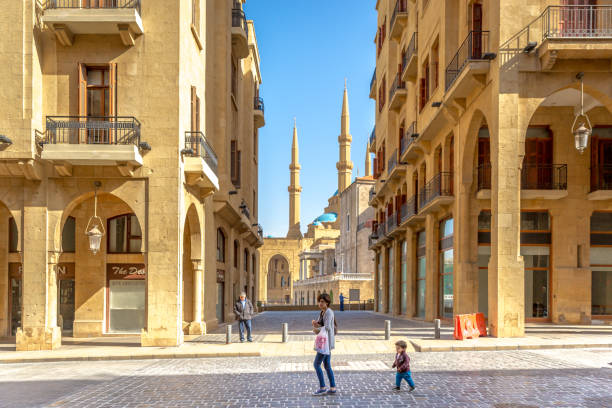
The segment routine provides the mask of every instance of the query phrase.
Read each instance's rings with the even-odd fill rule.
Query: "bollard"
[[[385,320],[385,340],[390,340],[391,332],[391,321],[389,320]]]
[[[226,344],[231,344],[232,340],[231,342],[232,331],[232,327],[229,323],[226,327]]]
[[[282,343],[287,343],[288,341],[288,323],[282,323]]]
[[[440,319],[435,319],[434,322],[435,327],[434,330],[435,330],[434,335],[435,339],[440,339],[440,329],[441,323]]]

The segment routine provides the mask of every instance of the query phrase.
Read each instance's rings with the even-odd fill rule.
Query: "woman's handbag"
[[[323,326],[315,338],[315,343],[314,350],[321,354],[328,355],[330,354],[329,343],[329,341],[326,329]]]

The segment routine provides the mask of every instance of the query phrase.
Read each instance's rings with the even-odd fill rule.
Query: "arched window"
[[[285,278],[283,277],[281,277],[281,283],[280,281],[281,287],[281,288],[285,286]]]
[[[233,253],[234,261],[234,267],[237,268],[239,267],[239,244],[237,240],[235,240],[234,243],[234,255]]]
[[[66,253],[75,253],[75,235],[76,231],[75,218],[71,216],[66,219],[66,221],[62,230],[62,239],[61,243],[62,247],[62,251]]]
[[[133,214],[125,214],[116,217],[110,218],[107,223],[108,237],[107,236],[108,253],[141,253],[142,232],[137,217]]]
[[[14,218],[10,216],[9,221],[9,252],[13,253],[18,251],[18,232],[17,225]]]
[[[217,233],[217,249],[216,258],[218,262],[225,262],[225,236],[223,232],[220,228],[218,228]]]

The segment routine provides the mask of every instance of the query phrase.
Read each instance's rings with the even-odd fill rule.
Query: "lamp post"
[[[101,186],[101,182],[97,181],[93,184],[95,185],[94,198],[94,214],[89,220],[86,228],[85,233],[88,236],[90,249],[95,256],[100,250],[101,240],[105,233],[104,225],[101,219],[97,214],[97,189]]]
[[[584,100],[583,79],[584,73],[580,72],[576,77],[580,80],[581,90],[581,98],[580,113],[576,115],[572,127],[572,132],[575,138],[575,146],[578,151],[582,154],[588,145],[588,139],[592,132],[592,127],[590,121],[588,117],[584,112]],[[576,126],[577,121],[579,124]],[[579,122],[579,118],[581,121]]]

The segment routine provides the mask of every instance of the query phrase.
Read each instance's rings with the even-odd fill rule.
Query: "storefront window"
[[[392,314],[393,310],[394,296],[393,297],[394,287],[394,254],[393,247],[389,247],[387,250],[388,256],[388,295],[387,312]]]
[[[407,273],[407,241],[402,241],[401,246],[401,314],[404,315],[407,313],[407,296],[408,298],[407,289],[407,282],[408,278]]]
[[[550,223],[550,217],[547,211],[541,212],[521,212],[521,255],[523,256],[525,272],[525,318],[547,318],[549,314],[550,266],[550,246],[551,242]]]
[[[445,318],[453,318],[453,257],[454,253],[453,248],[453,218],[440,221],[439,238],[439,247],[440,251],[439,258],[439,316]]]
[[[142,232],[137,218],[133,213],[112,218],[108,220],[108,253],[141,253]]]
[[[122,333],[139,333],[144,326],[145,306],[145,289],[146,285],[144,280],[111,280],[109,283],[110,297],[110,331]]]
[[[591,304],[592,302],[591,311],[593,316],[612,315],[612,212],[595,212],[591,217],[591,237],[590,262],[592,273]]]
[[[420,318],[425,318],[425,303],[426,281],[426,235],[425,231],[420,231],[417,236],[417,303],[416,301],[417,311],[416,316]]]

